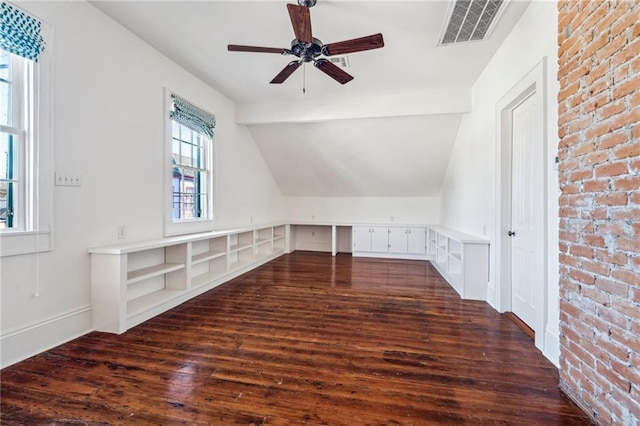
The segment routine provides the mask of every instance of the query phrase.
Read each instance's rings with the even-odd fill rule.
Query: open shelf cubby
[[[489,240],[442,227],[431,227],[429,231],[429,244],[432,264],[436,269],[463,299],[486,300],[489,280]]]
[[[93,326],[96,331],[120,333],[212,288],[270,260],[285,252],[286,242],[285,224],[162,238],[157,240],[93,248],[88,250],[91,254],[91,273]]]

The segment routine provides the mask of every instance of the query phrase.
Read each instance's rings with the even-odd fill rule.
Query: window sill
[[[169,222],[165,223],[165,236],[173,236],[204,232],[213,231],[214,219],[194,219],[192,220],[187,220],[176,222]]]
[[[46,230],[42,231],[26,231],[6,232],[0,233],[0,257],[14,256],[49,251],[53,249],[53,239],[51,230]]]

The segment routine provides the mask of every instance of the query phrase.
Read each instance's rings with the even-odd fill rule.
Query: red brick
[[[636,208],[626,207],[628,208],[614,210],[611,214],[611,219],[616,220],[630,220],[635,221],[640,220],[640,208]]]
[[[560,102],[577,93],[579,89],[579,84],[580,83],[576,82],[568,86],[561,89],[558,94],[557,100]]]
[[[628,13],[621,19],[616,21],[610,28],[610,34],[613,38],[618,35],[627,29],[637,24],[638,18],[637,13]]]
[[[595,143],[584,143],[574,147],[570,150],[571,154],[571,157],[578,157],[583,155],[589,153],[593,152],[595,149]]]
[[[598,308],[598,316],[608,324],[614,325],[623,329],[626,329],[628,320],[627,320],[626,316],[617,311],[608,308],[603,306]]]
[[[611,121],[611,130],[613,131],[637,122],[640,121],[640,108],[636,108],[632,110],[622,114],[616,115]]]
[[[565,194],[576,194],[580,192],[580,189],[576,183],[571,184],[562,186],[562,193]]]
[[[581,294],[590,299],[604,306],[609,306],[610,302],[610,297],[609,293],[603,292],[599,288],[592,286],[583,286],[581,289]]]
[[[628,255],[620,252],[610,252],[606,250],[596,250],[594,258],[602,262],[605,262],[614,266],[626,266],[628,263]]]
[[[566,205],[573,206],[584,207],[592,205],[593,201],[593,196],[589,194],[578,194],[576,195],[566,195]]]
[[[594,247],[605,247],[605,242],[602,236],[598,235],[588,234],[586,234],[582,236],[582,242],[587,245]]]
[[[611,304],[611,308],[624,315],[628,318],[636,321],[640,321],[640,305],[636,303],[631,302],[625,299],[614,298]]]
[[[629,252],[640,253],[640,239],[635,238],[621,237],[616,238],[616,245],[618,250],[626,251]],[[637,282],[636,285],[640,285],[640,282]]]
[[[622,132],[615,132],[617,133],[612,133],[605,135],[601,137],[597,144],[597,149],[607,149],[620,144],[627,142],[629,139],[626,133]]]
[[[612,277],[617,280],[628,284],[636,286],[640,286],[640,273],[634,271],[616,268],[613,271]],[[638,313],[640,314],[640,309]],[[640,317],[637,318],[640,319]]]
[[[597,262],[590,261],[586,260],[581,261],[582,268],[586,271],[597,275],[604,276],[609,276],[610,268],[608,265]]]
[[[608,153],[601,151],[585,155],[582,160],[582,165],[585,169],[580,170],[583,171],[586,177],[592,177],[592,170],[588,167],[591,166],[596,165],[604,163],[608,161]],[[576,171],[576,173],[580,172],[580,171]]]
[[[573,160],[568,160],[564,161],[559,164],[559,171],[561,172],[570,170],[574,170],[578,168],[579,168],[579,160],[575,159],[571,159]]]
[[[597,233],[601,235],[613,235],[615,236],[624,235],[625,231],[624,230],[624,224],[620,222],[609,222],[605,223],[601,223],[596,226]]]
[[[586,212],[584,212],[583,217],[584,219],[595,220],[604,220],[609,218],[608,209],[605,207],[596,207]]]
[[[633,144],[626,144],[615,149],[612,156],[616,159],[620,159],[632,157],[640,156],[640,142],[637,142]]]
[[[569,254],[576,256],[585,258],[590,259],[592,259],[594,255],[594,249],[590,247],[582,245],[572,245],[569,250]]]
[[[613,180],[613,188],[618,191],[628,191],[640,188],[640,175],[636,175],[631,177],[621,177]]]
[[[635,192],[631,194],[629,199],[630,203],[635,204],[640,204],[640,192]]]
[[[598,111],[598,115],[601,120],[605,120],[610,117],[621,113],[626,110],[626,104],[622,101],[618,101],[618,102],[608,105],[604,107]]]
[[[586,131],[585,136],[587,140],[590,140],[599,137],[608,133],[611,132],[611,125],[608,121],[604,123],[600,124],[591,128]]]
[[[591,285],[595,284],[595,277],[591,274],[586,273],[578,269],[572,269],[569,274],[571,278],[584,284]]]
[[[617,162],[613,163],[609,163],[597,166],[595,170],[595,177],[602,177],[615,176],[627,173],[628,171],[627,164],[624,162]]]
[[[595,286],[598,288],[610,294],[622,297],[629,297],[629,285],[622,283],[609,279],[599,277],[596,279]]]
[[[602,192],[608,190],[610,187],[608,180],[591,180],[587,181],[582,181],[582,188],[583,192],[589,193],[594,192]]]
[[[607,205],[611,206],[622,205],[626,205],[628,201],[628,196],[626,193],[618,192],[616,193],[610,193],[603,195],[596,196],[596,203],[600,205]]]
[[[614,54],[610,59],[609,63],[611,67],[615,68],[629,62],[640,55],[640,39],[636,39],[631,42],[623,49]]]
[[[629,360],[629,353],[628,349],[621,345],[617,342],[609,339],[601,339],[597,342],[597,346],[603,349],[605,353],[610,354],[614,356],[618,359],[625,362]]]
[[[629,94],[639,89],[640,87],[640,74],[639,74],[617,85],[613,89],[613,95],[615,99],[620,99]]]

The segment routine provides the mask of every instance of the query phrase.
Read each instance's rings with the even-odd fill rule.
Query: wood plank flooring
[[[462,301],[427,262],[371,259],[299,251],[282,257],[118,336],[94,332],[1,371],[1,421],[3,425],[87,424],[166,425],[180,424],[217,425],[464,425],[589,425],[589,419],[558,390],[558,370],[542,356],[522,330],[483,302]]]

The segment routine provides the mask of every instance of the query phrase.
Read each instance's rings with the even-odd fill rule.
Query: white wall
[[[54,251],[38,254],[1,258],[1,296],[2,366],[7,365],[91,330],[90,269],[88,247],[119,242],[116,238],[118,225],[126,225],[128,242],[163,236],[163,172],[164,86],[217,115],[215,153],[217,162],[215,212],[217,229],[246,225],[282,220],[285,215],[281,194],[246,127],[234,125],[234,105],[230,101],[143,42],[85,2],[23,2],[18,5],[53,26],[54,39],[48,41],[46,49],[53,55],[54,149],[54,170],[81,174],[82,187],[54,187]]]
[[[352,223],[373,224],[377,223],[390,224],[394,223],[403,224],[439,224],[439,217],[440,201],[438,197],[284,197],[287,214],[287,219],[293,223],[298,222],[320,222]]]
[[[547,172],[547,217],[548,223],[547,240],[549,249],[547,261],[548,273],[546,333],[550,336],[543,349],[546,356],[557,363],[559,354],[557,350],[559,313],[558,306],[558,261],[557,236],[558,232],[557,173],[553,168],[554,160],[557,150],[557,64],[556,58],[557,48],[557,8],[555,2],[533,1],[473,86],[473,111],[463,117],[446,174],[441,194],[441,216],[443,225],[480,236],[491,238],[491,267],[490,286],[495,286],[496,256],[496,179],[497,121],[496,108],[497,102],[546,56],[548,60],[546,72],[547,84],[546,100],[547,106],[547,143],[545,161]],[[497,306],[497,300],[488,300],[493,306]]]

